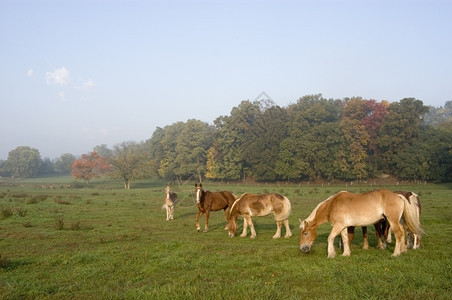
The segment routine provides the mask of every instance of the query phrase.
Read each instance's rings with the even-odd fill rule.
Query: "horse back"
[[[231,193],[227,191],[214,192],[206,191],[204,195],[203,205],[203,209],[211,208],[209,209],[213,211],[224,209],[225,209],[232,206],[232,205],[236,199],[234,195]]]
[[[270,214],[272,211],[275,215],[283,215],[288,217],[290,213],[291,209],[290,201],[285,197],[279,194],[245,194],[240,197],[234,205],[234,210],[237,210],[238,214],[246,214],[258,216],[264,216]],[[287,217],[283,217],[284,220]]]
[[[333,223],[338,222],[342,222],[346,223],[353,222],[348,226],[363,226],[375,223],[385,215],[394,213],[399,213],[403,211],[403,199],[389,190],[381,189],[359,194],[347,192],[341,192],[331,199],[330,205],[327,211],[328,215],[328,221]]]

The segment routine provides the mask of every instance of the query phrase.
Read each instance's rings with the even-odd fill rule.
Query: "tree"
[[[111,170],[111,167],[105,158],[101,157],[97,152],[92,152],[88,154],[83,154],[80,159],[75,160],[72,165],[72,169],[71,173],[74,178],[79,179],[83,179],[88,185],[90,180],[94,178],[98,178],[107,172]]]
[[[137,143],[133,141],[128,141],[115,145],[113,148],[113,156],[108,160],[112,166],[112,171],[111,176],[123,179],[125,189],[130,189],[132,180],[141,177],[145,174],[145,165],[148,157],[146,152],[143,147],[139,147]]]
[[[113,154],[111,149],[108,148],[106,144],[102,144],[94,147],[93,151],[98,153],[98,154],[106,159],[107,159],[111,158]]]
[[[242,144],[242,155],[246,163],[250,168],[256,180],[261,181],[273,181],[279,179],[275,170],[281,141],[287,137],[287,111],[277,106],[273,106],[267,108],[259,113],[250,127],[245,134],[245,138]]]
[[[214,121],[216,131],[213,146],[218,154],[215,157],[215,172],[217,178],[237,180],[245,178],[250,175],[250,168],[246,164],[244,157],[245,152],[250,151],[246,146],[247,134],[251,129],[256,119],[261,113],[261,104],[259,101],[251,102],[247,100],[241,102],[238,106],[233,108],[230,116],[221,116]]]
[[[379,160],[374,160],[379,162],[378,168],[389,174],[397,174],[399,171],[397,167],[398,161],[403,154],[405,150],[409,148],[418,137],[419,128],[423,115],[428,112],[428,107],[424,106],[422,101],[411,98],[406,98],[397,102],[391,103],[388,107],[388,113],[385,118],[378,131],[376,141],[376,149]]]
[[[51,159],[47,157],[43,159],[42,158],[38,172],[39,175],[50,175],[55,173],[54,167],[54,163],[50,160]]]
[[[28,146],[20,146],[13,150],[8,153],[8,158],[5,162],[3,168],[7,174],[13,177],[26,178],[33,177],[38,173],[41,163],[41,157],[39,152],[37,149],[31,148]]]
[[[72,169],[72,165],[75,160],[76,159],[74,155],[68,153],[64,153],[66,154],[62,154],[58,159],[57,158],[54,164],[54,170],[59,173],[64,174],[68,174],[70,173]]]

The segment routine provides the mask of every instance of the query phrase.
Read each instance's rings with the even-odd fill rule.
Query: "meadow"
[[[317,299],[452,299],[452,204],[452,184],[400,184],[396,185],[342,184],[255,184],[251,185],[235,184],[203,183],[204,189],[212,191],[227,190],[239,195],[245,192],[276,192],[288,197],[292,204],[292,213],[289,220],[294,235],[288,239],[272,240],[276,227],[272,216],[253,218],[257,234],[255,239],[235,237],[230,239],[225,230],[224,212],[211,212],[208,233],[197,232],[195,228],[196,205],[194,199],[194,183],[173,187],[179,201],[173,221],[165,221],[166,215],[162,208],[165,182],[140,182],[133,184],[131,190],[123,190],[120,182],[97,180],[89,186],[73,182],[71,178],[49,178],[45,179],[14,181],[0,180],[0,299],[288,299],[312,298]],[[399,257],[392,257],[393,243],[384,250],[378,250],[373,227],[368,226],[370,250],[363,250],[361,229],[357,228],[350,257],[342,257],[339,248],[337,258],[327,259],[327,236],[331,228],[328,223],[319,227],[318,236],[309,255],[299,251],[299,218],[306,218],[318,202],[341,190],[361,192],[384,187],[393,190],[408,190],[419,194],[422,207],[421,222],[426,233],[418,250],[410,250]],[[242,219],[237,231],[241,233]],[[204,216],[200,223],[204,227]]]

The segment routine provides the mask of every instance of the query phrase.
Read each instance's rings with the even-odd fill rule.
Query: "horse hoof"
[[[288,238],[289,238],[293,235],[291,234],[290,235],[286,235],[283,237]]]
[[[277,235],[273,236],[273,239],[279,239],[281,237],[279,236],[275,236]]]

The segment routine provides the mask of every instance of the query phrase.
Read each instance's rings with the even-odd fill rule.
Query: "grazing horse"
[[[237,197],[233,194],[227,191],[214,192],[206,191],[202,190],[202,184],[195,184],[195,190],[196,200],[198,208],[198,213],[196,217],[196,228],[199,232],[202,229],[199,223],[199,219],[202,214],[205,213],[205,225],[204,232],[208,232],[208,226],[209,216],[211,211],[217,211],[223,209],[225,213],[226,220],[229,220],[229,215],[228,208],[230,208],[236,199]]]
[[[395,193],[402,195],[407,199],[411,206],[413,206],[414,211],[417,218],[420,219],[421,207],[419,196],[413,192],[395,191]],[[414,233],[408,228],[407,233],[407,240],[409,248],[418,249],[420,245],[421,236],[418,235]],[[389,242],[391,242],[391,229],[389,225],[389,223],[385,229],[385,231],[383,237]]]
[[[388,220],[382,219],[374,225],[376,230],[376,234],[379,246],[377,246],[381,249],[386,249],[386,241],[390,243],[391,241],[391,231],[390,226]],[[420,218],[421,207],[418,195],[412,192],[395,191],[394,193],[399,194],[405,197],[413,208],[417,219],[421,219]],[[420,236],[412,233],[408,228],[407,230],[407,240],[409,248],[418,249],[420,245]],[[363,249],[368,249],[367,229],[366,225],[362,227],[363,235],[364,245]],[[350,226],[352,227],[348,227],[349,243],[350,245],[354,237],[354,226]]]
[[[177,202],[177,194],[171,191],[171,189],[168,185],[165,190],[166,196],[162,209],[166,209],[166,221],[175,219],[174,218],[174,208]]]
[[[256,232],[250,216],[265,216],[273,212],[277,225],[277,229],[276,234],[272,237],[275,239],[281,237],[281,225],[283,221],[287,232],[286,233],[285,237],[288,238],[292,236],[291,230],[290,230],[288,218],[291,211],[291,204],[288,198],[278,194],[249,194],[245,193],[238,199],[234,203],[230,211],[230,217],[227,225],[230,237],[234,237],[237,227],[237,219],[240,214],[244,217],[243,233],[239,236],[244,237],[247,235],[247,228],[249,225],[251,232],[251,238],[256,238]]]
[[[328,258],[335,257],[336,253],[334,247],[334,239],[340,232],[342,237],[344,249],[342,256],[350,256],[350,248],[348,240],[348,234],[346,228],[350,226],[365,226],[373,224],[383,218],[387,219],[394,232],[396,239],[396,243],[394,251],[392,255],[397,256],[406,251],[404,228],[400,222],[402,215],[406,225],[414,234],[422,235],[422,231],[419,220],[416,216],[413,208],[405,197],[385,189],[382,189],[360,194],[356,194],[348,192],[340,192],[319,203],[304,222],[300,218],[300,250],[305,253],[310,251],[312,245],[316,237],[316,228],[328,221],[333,227],[328,237]]]

